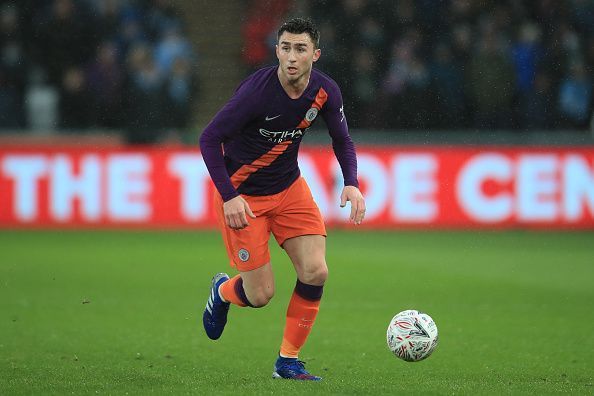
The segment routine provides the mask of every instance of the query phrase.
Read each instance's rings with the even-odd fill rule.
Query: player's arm
[[[366,208],[363,196],[359,189],[357,177],[357,160],[355,147],[351,137],[348,132],[348,127],[346,118],[344,114],[341,94],[339,89],[337,88],[329,93],[329,99],[326,104],[323,116],[328,128],[329,133],[332,139],[333,150],[342,170],[345,185],[341,194],[341,199],[340,206],[343,208],[348,200],[351,204],[351,208],[350,219],[356,224],[361,224],[364,217]]]
[[[234,187],[227,172],[222,148],[222,144],[241,131],[243,127],[250,119],[250,108],[249,104],[254,102],[249,97],[249,93],[245,86],[241,86],[207,126],[200,137],[200,147],[202,156],[214,184],[223,200],[223,210],[227,226],[233,229],[244,229],[249,223],[246,216],[255,217],[246,201],[242,198]]]

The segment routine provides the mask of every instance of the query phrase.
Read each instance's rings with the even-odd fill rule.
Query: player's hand
[[[249,224],[247,217],[256,218],[256,217],[251,210],[247,202],[243,197],[239,196],[233,198],[228,201],[224,202],[223,209],[226,225],[231,228],[237,230],[242,229],[248,226]]]
[[[351,202],[351,207],[350,220],[359,225],[363,220],[365,213],[366,208],[364,199],[362,194],[358,188],[354,186],[345,186],[341,194],[341,201],[340,206],[345,208],[347,200]]]

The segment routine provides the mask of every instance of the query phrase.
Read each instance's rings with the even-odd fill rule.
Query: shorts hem
[[[255,270],[264,266],[270,263],[270,260],[260,264],[247,264],[241,263],[239,266],[235,261],[231,260],[230,261],[230,266],[236,269],[237,271],[242,272],[247,272]]]
[[[277,239],[277,243],[282,247],[282,246],[288,239],[309,235],[320,235],[324,237],[327,237],[327,232],[324,230],[323,232],[309,231],[301,233],[298,233],[294,235],[288,236],[281,240]]]

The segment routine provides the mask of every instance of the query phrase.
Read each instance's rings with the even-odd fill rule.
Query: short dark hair
[[[289,20],[283,23],[279,29],[277,35],[277,41],[285,31],[289,33],[296,34],[307,33],[310,37],[314,45],[314,49],[319,49],[320,33],[313,21],[309,18],[303,18],[297,17]]]

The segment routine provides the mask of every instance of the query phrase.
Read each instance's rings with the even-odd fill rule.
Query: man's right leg
[[[228,275],[221,273],[214,276],[212,283],[209,298],[203,314],[203,324],[208,337],[216,340],[221,336],[227,321],[227,315],[230,305],[258,307],[266,305],[274,293],[274,285],[272,272],[270,264],[270,256],[268,248],[268,242],[270,233],[268,217],[263,214],[269,201],[258,197],[244,197],[257,217],[250,220],[249,226],[240,230],[233,230],[226,225],[223,210],[223,203],[219,194],[215,192],[214,203],[217,210],[217,217],[231,265],[241,273],[230,279]]]
[[[249,306],[250,307],[263,307],[269,302],[274,293],[274,280],[270,262],[263,266],[253,270],[243,272],[230,279],[226,273],[219,273],[213,278],[211,289],[203,315],[203,324],[208,337],[215,340],[221,336],[227,321],[227,314],[231,303],[241,307]]]
[[[250,271],[244,271],[232,278],[222,284],[219,289],[219,293],[224,301],[243,307],[247,306],[254,307],[262,307],[266,305],[274,295],[274,279],[271,265],[268,263],[263,266]]]

